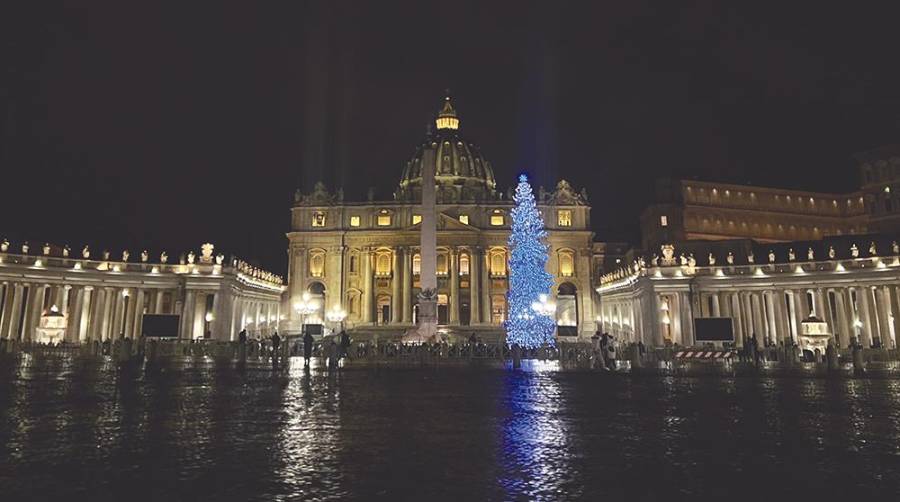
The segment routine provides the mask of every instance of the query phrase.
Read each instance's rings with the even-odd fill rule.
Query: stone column
[[[459,280],[459,271],[458,262],[459,254],[456,248],[451,248],[448,254],[449,264],[450,297],[449,302],[449,321],[450,325],[459,325],[460,321],[460,303]]]
[[[138,326],[142,308],[143,306],[143,290],[136,289],[130,292],[125,313],[125,324],[123,329],[124,337],[135,338],[135,333],[138,332]]]
[[[26,312],[25,326],[23,333],[22,340],[28,342],[33,341],[38,327],[43,310],[45,292],[49,285],[43,285],[33,284],[30,289]]]
[[[712,301],[712,317],[721,317],[721,309],[720,304],[719,293],[715,292],[711,295]]]
[[[849,347],[850,338],[853,334],[853,323],[852,314],[849,310],[845,289],[838,289],[834,291],[835,297],[835,301],[837,312],[837,319],[838,327],[835,332],[837,343],[840,347]]]
[[[391,307],[391,318],[390,322],[393,324],[398,324],[402,322],[403,316],[403,298],[401,288],[401,283],[403,279],[404,271],[401,266],[401,254],[402,250],[399,248],[394,248],[392,258],[392,275],[391,284],[392,288]]]
[[[113,320],[110,333],[110,337],[113,341],[119,339],[125,336],[125,329],[123,325],[125,318],[125,313],[126,303],[131,304],[132,302],[126,300],[125,289],[118,291],[115,298]]]
[[[24,285],[20,283],[10,283],[7,290],[8,315],[4,316],[2,327],[2,331],[0,331],[0,336],[12,339],[19,340],[20,315],[22,306],[24,291]],[[12,295],[10,298],[10,287]]]
[[[883,347],[888,348],[891,346],[892,338],[891,334],[892,316],[890,306],[890,297],[885,287],[879,287],[876,289],[876,293],[878,300],[878,306],[879,330]]]
[[[156,289],[154,296],[154,303],[153,312],[157,314],[163,313],[163,304],[164,300],[165,290],[161,289]]]
[[[374,324],[374,283],[373,279],[374,269],[372,261],[373,259],[373,254],[370,248],[364,248],[361,253],[362,269],[364,285],[362,295],[362,305],[363,313],[362,320],[364,324]]]
[[[786,296],[784,290],[774,290],[772,293],[772,301],[774,309],[776,322],[776,331],[774,339],[776,343],[781,340],[788,348],[791,344],[790,324],[786,301]]]
[[[893,286],[888,286],[888,292],[891,302],[891,306],[893,314],[893,318],[892,320],[894,332],[893,344],[891,348],[897,348],[897,337],[900,336],[900,296],[898,296],[898,288]]]
[[[746,335],[743,326],[743,321],[741,313],[741,302],[739,293],[732,293],[730,297],[732,318],[733,322],[735,340],[736,346],[743,346],[743,340]]]
[[[81,287],[76,287],[68,294],[73,295],[72,308],[68,311],[67,326],[65,336],[65,341],[76,343],[80,341],[80,332],[82,313],[84,305],[84,300],[85,288]]]
[[[874,325],[871,312],[872,292],[870,286],[862,286],[856,289],[858,300],[860,320],[863,325],[860,329],[860,341],[864,347],[871,347],[873,336],[875,333],[875,325]]]
[[[3,309],[0,313],[0,338],[10,338],[9,329],[14,310],[13,307],[16,289],[19,285],[15,283],[9,282],[4,284],[4,290]]]
[[[791,292],[791,296],[793,315],[792,325],[794,336],[794,341],[799,344],[799,338],[801,331],[802,322],[806,317],[805,311],[806,299],[806,294],[805,290],[794,290]]]
[[[481,321],[480,298],[480,281],[481,267],[480,262],[481,258],[481,254],[477,248],[471,248],[469,252],[469,257],[470,261],[469,268],[469,283],[470,305],[470,325],[478,325]]]
[[[227,340],[232,341],[236,340],[236,333],[240,331],[243,327],[241,324],[242,323],[241,310],[241,301],[237,296],[231,298],[231,309],[229,323],[228,335]]]
[[[681,333],[682,345],[691,346],[695,343],[693,331],[692,307],[688,293],[679,293],[679,298],[681,325]],[[619,312],[623,312],[621,308]],[[622,324],[620,321],[620,327]]]
[[[196,291],[185,289],[185,297],[184,306],[182,310],[180,332],[180,339],[189,339],[193,337],[193,332]]]
[[[490,257],[488,248],[484,250],[482,254],[481,289],[482,323],[487,325],[492,324],[490,288]]]
[[[767,314],[768,328],[767,326],[768,334],[768,339],[774,343],[777,343],[778,330],[777,325],[777,312],[775,306],[773,297],[776,293],[773,291],[763,292],[766,307],[768,315]]]
[[[408,247],[402,247],[402,254],[402,322],[408,324],[412,322],[412,280],[413,276],[412,269],[412,250]]]
[[[87,335],[88,341],[101,340],[103,323],[102,318],[104,310],[104,306],[105,292],[103,288],[95,287],[91,293],[91,304],[88,316]]]

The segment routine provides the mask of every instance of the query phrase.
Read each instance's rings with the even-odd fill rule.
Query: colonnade
[[[660,345],[670,342],[688,346],[697,344],[693,321],[697,318],[720,317],[731,318],[735,340],[740,347],[745,339],[755,336],[760,345],[766,343],[791,345],[798,342],[803,322],[812,316],[827,324],[837,346],[846,347],[855,339],[865,347],[895,348],[897,334],[900,330],[900,285],[882,282],[862,283],[772,285],[766,288],[750,285],[730,284],[726,286],[699,288],[693,291],[688,288],[658,288],[639,291],[633,294],[601,295],[601,328],[623,341]]]

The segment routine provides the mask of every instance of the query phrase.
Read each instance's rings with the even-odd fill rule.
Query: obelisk
[[[432,142],[424,149],[422,161],[421,210],[422,217],[420,229],[420,292],[418,296],[418,336],[419,340],[429,340],[437,331],[437,288],[436,265],[436,208],[435,170],[436,166],[435,153],[437,145]]]

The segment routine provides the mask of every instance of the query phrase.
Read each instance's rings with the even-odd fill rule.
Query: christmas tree
[[[511,252],[509,278],[508,304],[509,310],[506,323],[507,341],[510,345],[516,344],[524,348],[534,348],[546,345],[553,346],[556,323],[552,310],[546,308],[546,301],[554,280],[545,268],[548,258],[548,248],[544,241],[546,237],[543,220],[537,208],[532,190],[527,178],[524,174],[520,176],[514,199],[516,206],[511,212],[512,222],[511,234],[508,241]]]

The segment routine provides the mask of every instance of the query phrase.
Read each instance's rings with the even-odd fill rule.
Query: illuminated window
[[[413,255],[412,262],[412,271],[414,275],[420,275],[421,271],[421,258],[419,254],[418,253]]]
[[[360,225],[360,216],[351,216],[350,219],[350,226],[353,227],[359,227]]]
[[[391,254],[388,252],[382,252],[377,254],[376,259],[376,275],[381,276],[389,276],[391,273]]]
[[[490,259],[491,271],[491,275],[496,276],[502,277],[506,275],[506,259],[504,251],[497,251],[491,253]]]
[[[310,253],[309,262],[309,275],[312,277],[322,277],[324,274],[325,252],[321,251],[314,251]]]
[[[468,225],[469,223],[469,216],[467,215],[461,214],[463,215],[459,215],[459,221],[464,224]]]
[[[377,215],[377,226],[391,226],[391,215],[386,212],[382,212]]]
[[[438,254],[436,258],[436,271],[437,275],[445,276],[448,275],[448,262],[446,254]]]
[[[493,324],[500,324],[505,321],[506,311],[506,297],[497,295],[492,297],[491,306],[491,320]]]
[[[317,211],[313,213],[312,224],[313,227],[324,227],[326,219],[326,212]]]
[[[666,215],[662,215],[661,217],[660,215],[660,226],[663,227],[667,227],[668,223],[667,217]]]
[[[491,214],[490,221],[491,226],[502,226],[505,224],[504,217],[501,211],[496,210]]]
[[[422,216],[420,215],[415,214],[413,215],[412,216],[412,224],[415,225],[421,222],[422,220]]]
[[[565,277],[570,277],[574,275],[574,257],[572,251],[564,251],[559,253],[559,270],[560,276]]]
[[[572,224],[572,214],[571,210],[558,210],[558,225],[561,227],[570,227]]]
[[[459,258],[459,273],[461,276],[465,275],[469,275],[470,263],[469,258],[467,254],[461,254]]]

